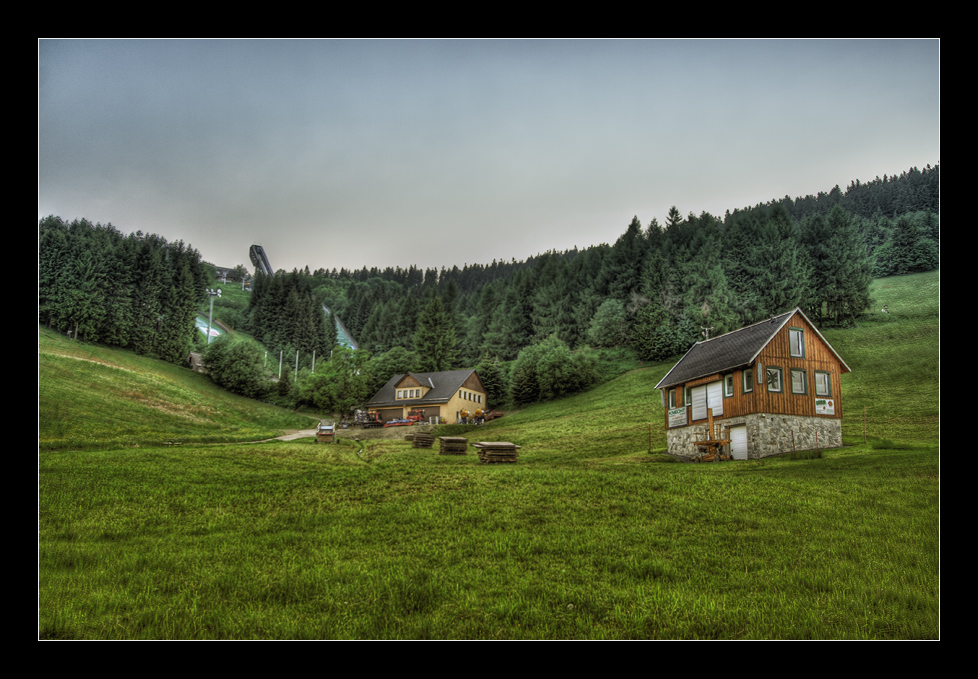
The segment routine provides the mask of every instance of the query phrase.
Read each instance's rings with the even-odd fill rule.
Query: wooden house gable
[[[396,383],[395,388],[401,389],[406,388],[414,388],[422,386],[421,382],[414,376],[410,374],[405,374],[401,379],[401,380]]]
[[[465,381],[462,385],[462,388],[483,393],[485,395],[486,390],[476,372],[473,372]]]

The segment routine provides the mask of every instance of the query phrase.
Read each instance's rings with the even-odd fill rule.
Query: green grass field
[[[207,378],[182,367],[137,355],[131,352],[71,341],[44,328],[39,328],[39,449],[44,450],[112,449],[159,445],[172,442],[189,443],[251,441],[279,435],[283,429],[312,428],[316,420],[230,394]]]
[[[665,448],[660,399],[652,387],[670,366],[639,368],[574,398],[533,406],[465,434],[472,440],[509,440],[523,446],[516,465],[479,465],[475,455],[442,456],[395,439],[319,446],[308,441],[243,444],[290,426],[294,415],[235,398],[188,371],[102,348],[64,343],[41,334],[39,494],[39,634],[40,638],[675,639],[927,639],[939,637],[939,282],[935,273],[876,281],[873,296],[893,313],[873,317],[853,330],[824,333],[854,371],[843,379],[846,448],[827,451],[821,459],[778,458],[711,465],[665,463],[655,452]],[[142,389],[112,385],[128,377],[130,369],[160,389],[148,403]],[[84,353],[92,371],[56,370],[76,350]],[[154,437],[184,440],[181,446],[154,445]],[[74,394],[73,405],[57,407],[64,394]],[[864,406],[869,439],[863,443]]]

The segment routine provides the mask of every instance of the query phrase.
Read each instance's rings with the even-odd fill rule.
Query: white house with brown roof
[[[852,371],[802,311],[797,308],[789,312],[694,345],[656,386],[662,392],[669,453],[682,458],[694,458],[702,451],[696,443],[706,432],[710,408],[714,422],[720,425],[735,459],[758,458],[787,452],[842,446],[841,424],[842,418],[841,375]]]
[[[463,409],[472,414],[478,409],[486,410],[486,390],[474,369],[452,371],[425,373],[408,373],[392,377],[367,404],[369,410],[378,412],[384,422],[407,418],[410,411],[423,410],[425,419],[437,416],[454,423]]]

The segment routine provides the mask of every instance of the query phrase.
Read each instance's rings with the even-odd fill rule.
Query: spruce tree
[[[696,323],[709,328],[709,336],[713,337],[735,329],[739,324],[733,308],[733,297],[721,264],[719,239],[716,233],[709,233],[699,246],[695,255],[684,268],[684,281],[687,287],[684,296],[685,305],[689,315]]]
[[[754,258],[757,265],[757,276],[754,282],[759,308],[764,318],[783,313],[801,305],[808,289],[810,272],[804,264],[805,260],[800,256],[794,228],[790,217],[780,204],[775,206],[765,215],[762,222]],[[761,320],[755,317],[751,322]]]
[[[486,402],[486,410],[498,408],[503,402],[508,391],[506,383],[505,375],[496,358],[485,353],[476,369],[478,375],[487,391]]]
[[[867,254],[865,245],[856,230],[851,216],[839,205],[834,205],[825,223],[826,237],[826,256],[821,265],[821,270],[813,273],[817,282],[817,298],[824,301],[826,318],[836,325],[848,326],[870,306],[869,289],[872,278],[870,260]]]
[[[417,329],[414,338],[414,344],[420,360],[422,370],[428,372],[446,371],[456,368],[458,363],[458,351],[456,335],[450,319],[443,306],[440,297],[433,293],[431,298],[419,317]]]
[[[892,235],[890,256],[891,266],[891,273],[899,275],[936,269],[939,263],[938,249],[935,242],[925,237],[923,229],[909,216],[905,215],[898,219]]]

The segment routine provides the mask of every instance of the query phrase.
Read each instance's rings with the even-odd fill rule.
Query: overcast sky
[[[525,259],[537,253],[615,242],[635,215],[646,225],[676,205],[682,214],[725,211],[788,195],[794,197],[940,162],[939,40],[764,41],[746,40],[529,41],[483,40],[320,41],[40,40],[38,44],[38,214],[110,223],[124,233],[140,230],[190,244],[214,265],[247,265],[249,245],[261,244],[275,269],[408,266],[426,268]]]

